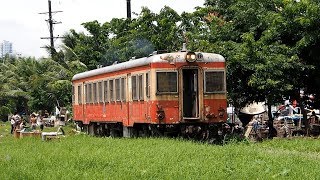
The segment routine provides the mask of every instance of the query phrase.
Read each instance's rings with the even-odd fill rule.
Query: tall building
[[[3,57],[7,54],[11,55],[13,53],[12,44],[11,42],[4,40],[0,45],[0,57]]]

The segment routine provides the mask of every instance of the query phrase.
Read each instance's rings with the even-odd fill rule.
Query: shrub
[[[8,119],[8,115],[11,113],[9,108],[7,106],[4,106],[0,107],[0,117],[3,122],[6,122]]]

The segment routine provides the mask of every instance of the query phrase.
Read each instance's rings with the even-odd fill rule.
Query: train
[[[111,65],[80,73],[73,76],[72,81],[72,97],[73,119],[83,131],[91,135],[103,136],[122,137],[168,136],[176,137],[178,136],[199,139],[209,139],[215,138],[227,130],[225,125],[227,117],[226,68],[225,58],[221,54],[188,51],[184,44],[182,50],[175,52],[171,52],[155,51],[147,57],[137,58],[133,58],[125,62],[119,63],[115,63]]]

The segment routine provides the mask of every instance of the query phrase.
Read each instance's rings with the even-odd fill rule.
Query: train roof
[[[152,56],[135,59],[120,63],[88,71],[80,73],[77,74],[73,76],[72,81],[90,77],[102,74],[128,69],[147,65],[151,63],[168,63],[168,61],[172,60],[175,62],[186,62],[185,59],[187,52],[176,52],[174,53],[169,53],[152,55]],[[225,61],[224,57],[218,54],[210,53],[208,53],[196,52],[197,56],[201,58],[200,62],[225,62]]]

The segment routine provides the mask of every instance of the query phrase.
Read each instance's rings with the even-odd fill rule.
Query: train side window
[[[170,93],[177,93],[177,72],[157,72],[157,94]]]
[[[103,102],[103,93],[102,82],[98,82],[98,102]]]
[[[88,94],[88,103],[92,103],[92,84],[91,82],[88,86],[88,92],[87,90]]]
[[[206,93],[218,93],[225,92],[225,75],[224,71],[208,71],[206,72],[205,73],[205,84],[204,82],[205,87],[204,88]]]
[[[150,95],[150,89],[149,78],[150,72],[149,72],[147,73],[146,74],[145,83],[146,85],[145,87],[146,97],[148,97],[149,99]]]
[[[137,84],[137,76],[133,76],[131,77],[132,83],[132,100],[138,100]]]
[[[138,76],[138,82],[139,80],[138,85],[139,87],[138,88],[139,100],[144,100],[143,84],[143,74],[142,74]]]
[[[88,85],[86,84],[85,83],[84,88],[85,94],[84,92],[85,98],[84,96],[85,103],[88,103],[88,94],[87,96],[88,89]]]
[[[78,87],[78,104],[82,104],[82,89],[81,85],[78,85],[77,89]]]
[[[104,102],[108,102],[109,101],[108,98],[108,80],[107,80],[105,81],[104,82]]]
[[[126,80],[125,78],[121,78],[121,101],[125,102],[126,100],[126,86],[125,81],[126,83],[125,79]]]
[[[73,84],[72,86],[72,104],[76,103],[75,102],[75,88]]]
[[[114,80],[109,80],[109,92],[110,102],[113,101],[114,101]]]
[[[116,96],[114,97],[116,97],[116,101],[120,101],[121,100],[120,97],[120,79],[115,79],[115,92]]]
[[[93,103],[97,103],[98,102],[97,99],[98,95],[97,97],[97,83],[93,83]]]

